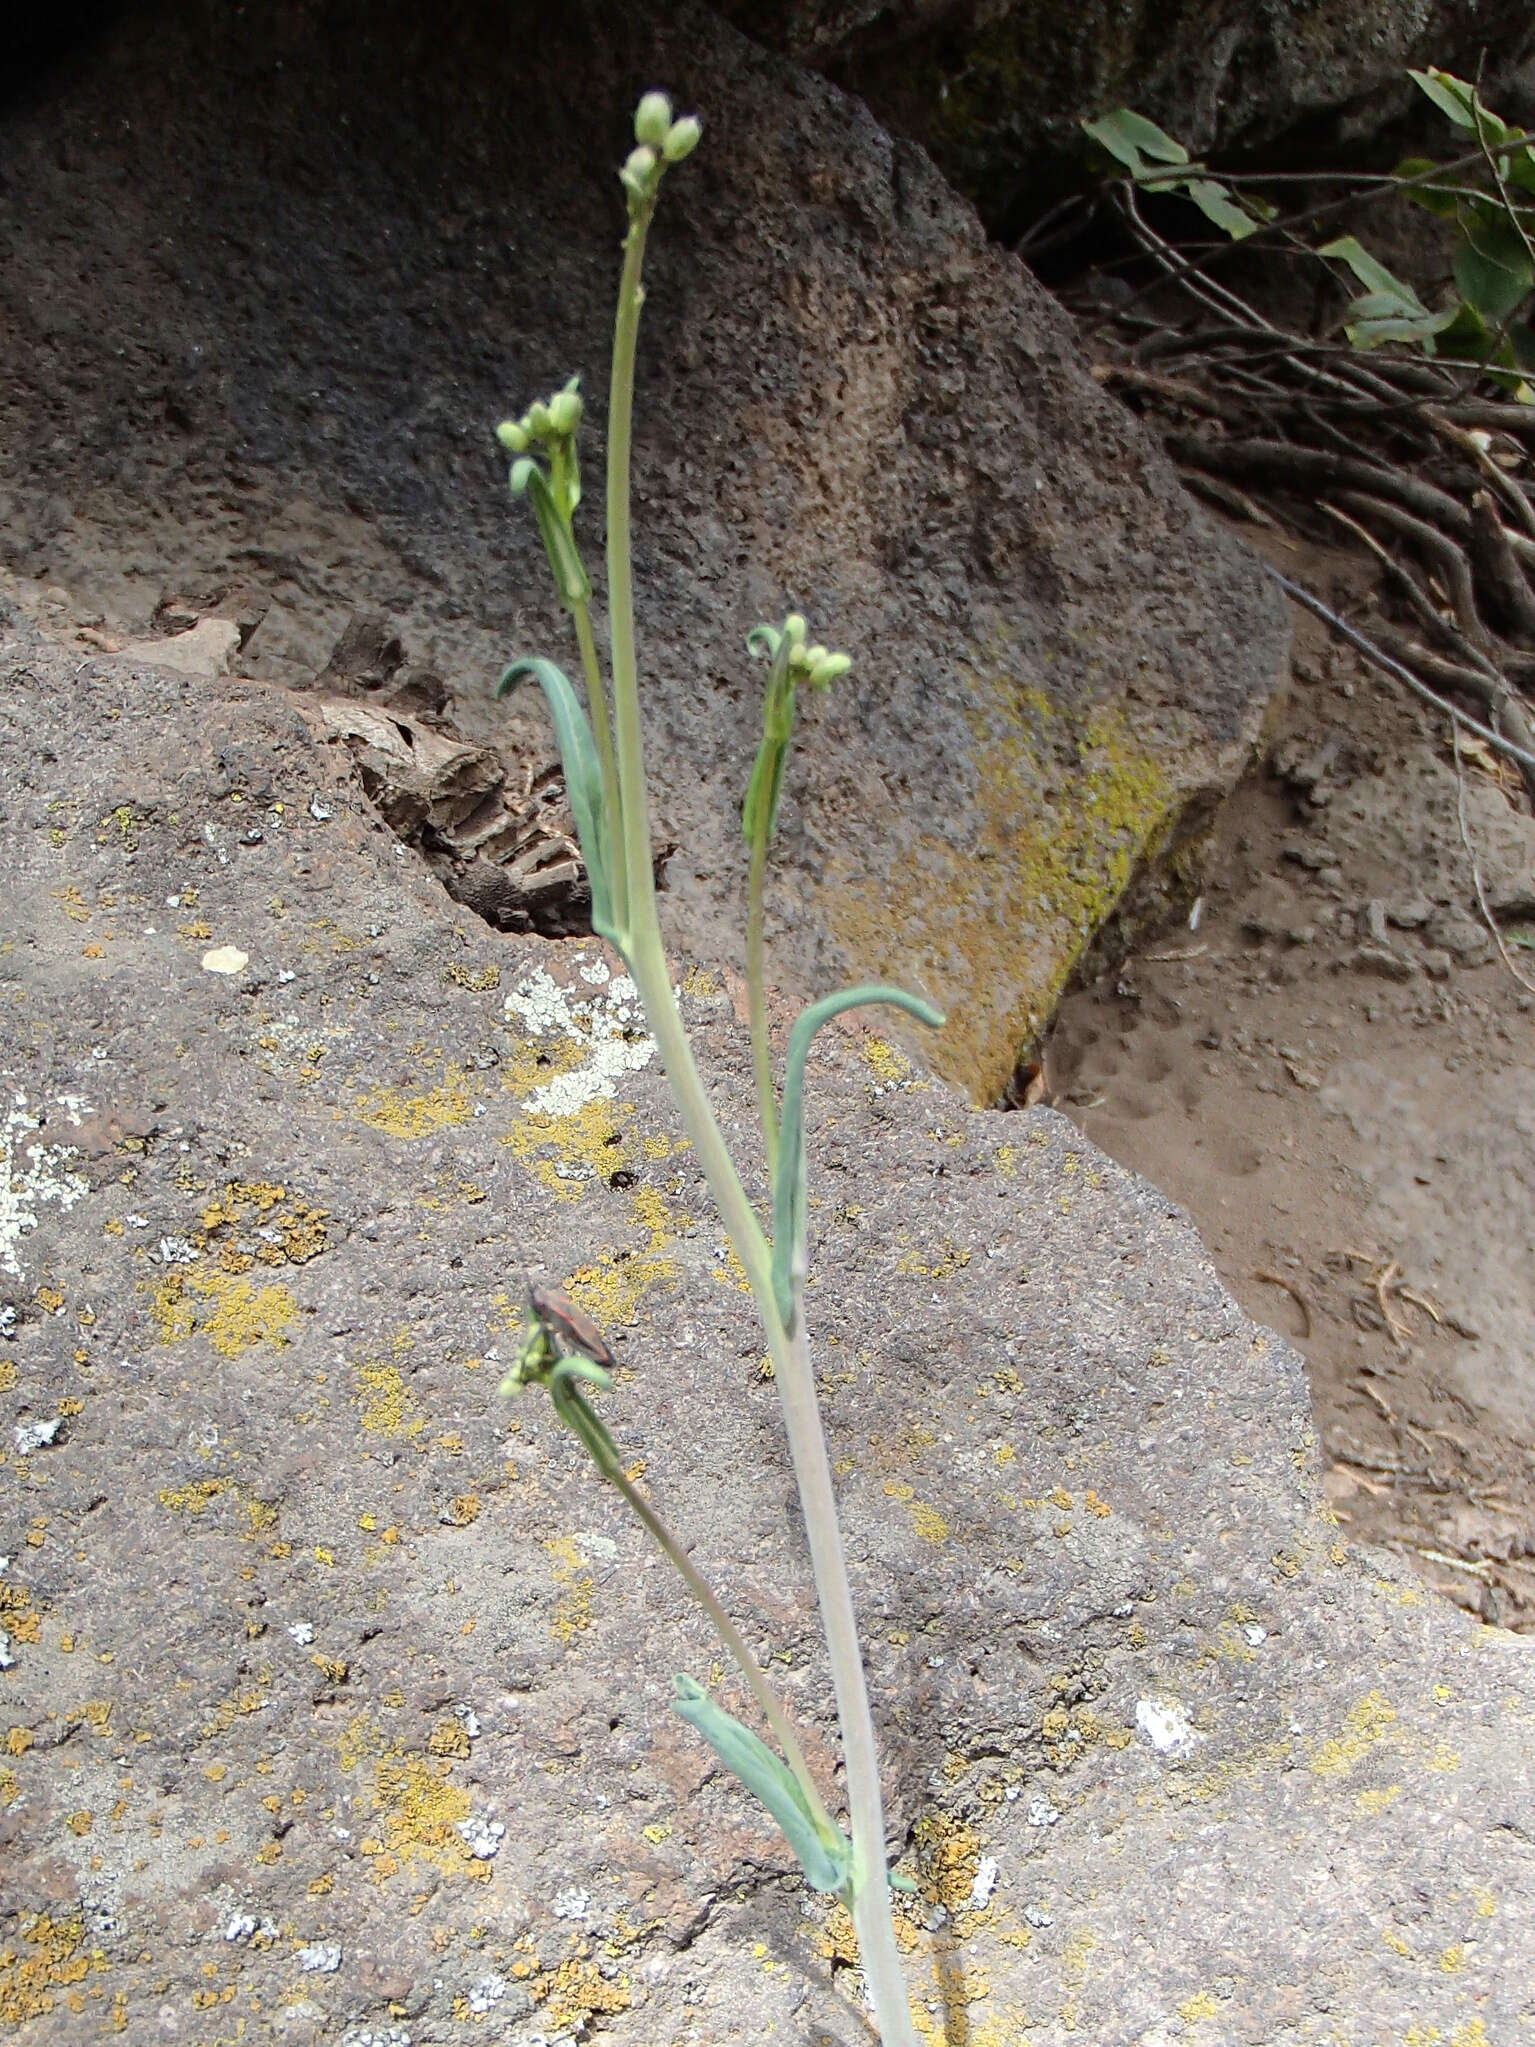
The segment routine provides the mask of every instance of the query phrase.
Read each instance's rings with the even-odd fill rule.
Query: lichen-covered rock
[[[604,1415],[781,1684],[834,1803],[836,1735],[785,1450],[756,1327],[623,978],[599,947],[488,933],[386,834],[295,700],[270,683],[181,676],[0,632],[6,910],[0,961],[0,2018],[20,2047],[177,2038],[432,2047],[592,2036],[619,2046],[867,2037],[847,2000],[850,1929],[794,1879],[784,1847],[667,1705],[674,1670],[719,1684],[716,1646],[668,1573],[537,1400],[498,1401],[527,1266],[570,1286],[622,1360]],[[1438,1604],[1391,1559],[1347,1548],[1320,1500],[1301,1360],[1223,1294],[1183,1217],[1049,1113],[976,1113],[881,1041],[828,1034],[811,1068],[813,1329],[899,1857],[919,1890],[898,1909],[919,2034],[932,2043],[1505,2041],[1535,2016],[1529,1646]],[[748,1049],[710,975],[681,978],[706,1085],[750,1158]]]
[[[1163,123],[1195,152],[1249,147],[1301,130],[1311,162],[1329,137],[1334,152],[1351,151],[1410,103],[1407,66],[1435,65],[1472,75],[1516,63],[1532,46],[1530,10],[1521,0],[1182,0],[1169,7],[1101,0],[1065,7],[1056,0],[959,0],[959,4],[841,0],[717,0],[720,10],[756,38],[826,72],[863,96],[891,129],[922,142],[1004,236],[1018,233],[1082,173],[1081,119],[1127,104]]]
[[[807,704],[785,803],[772,915],[775,962],[794,993],[878,974],[916,987],[950,1012],[935,1063],[978,1097],[996,1097],[1083,947],[1141,864],[1168,856],[1238,773],[1284,656],[1282,606],[1250,558],[1192,505],[1147,433],[1085,375],[1065,317],[910,145],[892,142],[857,101],[757,49],[703,10],[597,7],[553,20],[547,8],[477,0],[442,21],[398,0],[357,11],[329,0],[135,10],[0,129],[0,331],[10,372],[0,482],[10,501],[0,551],[19,576],[61,589],[108,626],[146,616],[164,590],[205,593],[208,612],[237,584],[255,625],[240,665],[265,679],[312,681],[358,608],[389,618],[411,655],[451,682],[457,737],[482,746],[508,729],[489,688],[513,652],[572,653],[526,506],[508,506],[493,423],[580,369],[594,427],[587,465],[591,560],[600,560],[600,437],[620,212],[615,176],[637,88],[662,81],[707,117],[703,149],[670,183],[656,233],[642,348],[636,482],[641,620],[658,836],[678,846],[668,868],[670,927],[694,954],[729,959],[738,941],[745,863],[736,821],[755,746],[761,681],[743,651],[749,626],[796,606],[857,664],[827,701]]]

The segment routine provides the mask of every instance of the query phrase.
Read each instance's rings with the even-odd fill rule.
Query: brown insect
[[[529,1296],[534,1315],[556,1346],[582,1355],[608,1370],[617,1370],[616,1361],[605,1339],[590,1316],[558,1288],[544,1285],[529,1280]]]

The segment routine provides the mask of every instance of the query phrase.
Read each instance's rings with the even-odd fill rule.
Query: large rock
[[[639,1024],[599,949],[487,933],[376,825],[341,742],[271,683],[181,677],[11,632],[0,639],[0,762],[7,889],[0,995],[6,1160],[0,1178],[0,1869],[0,2015],[21,2047],[164,2038],[458,2047],[464,2041],[858,2041],[846,1927],[794,1879],[784,1849],[666,1705],[674,1669],[709,1680],[717,1651],[676,1586],[540,1404],[497,1401],[527,1262],[570,1281],[628,1365],[602,1404],[620,1442],[783,1684],[833,1799],[837,1751],[801,1533],[761,1343]],[[1391,1559],[1346,1548],[1322,1503],[1300,1358],[1224,1296],[1184,1218],[1049,1112],[976,1113],[879,1042],[840,1036],[813,1064],[813,1326],[899,1854],[920,1890],[900,1911],[920,2030],[931,2042],[1506,2041],[1534,2016],[1530,1648],[1435,1602]],[[689,972],[685,1002],[707,1083],[738,1139],[750,1061],[726,1000]]]
[[[161,598],[242,610],[246,669],[290,684],[314,679],[357,610],[386,615],[412,654],[453,685],[457,736],[476,745],[505,736],[488,687],[511,652],[570,653],[526,507],[508,506],[493,423],[580,369],[592,407],[590,554],[599,561],[600,429],[621,213],[615,177],[637,88],[664,81],[709,123],[700,156],[672,180],[657,232],[642,352],[637,488],[643,649],[659,835],[679,848],[669,867],[671,928],[694,953],[729,959],[739,930],[745,862],[734,820],[755,745],[760,683],[742,649],[748,627],[795,604],[858,665],[828,702],[808,704],[784,818],[773,910],[778,970],[793,993],[875,973],[919,987],[950,1011],[935,1062],[978,1097],[996,1097],[1086,941],[1142,864],[1171,857],[1240,768],[1284,655],[1281,606],[1248,556],[1190,504],[1149,436],[1085,376],[1064,317],[912,146],[890,141],[862,106],[693,9],[550,11],[488,0],[456,8],[256,3],[138,9],[0,130],[0,345],[7,367],[0,551],[27,585],[58,586],[81,614],[140,631]],[[548,751],[534,712],[522,711],[522,736]]]
[[[1056,0],[910,0],[892,6],[883,0],[716,0],[722,11],[755,37],[823,70],[863,96],[892,130],[921,141],[1006,239],[1017,235],[1083,173],[1079,120],[1127,103],[1161,122],[1196,152],[1241,150],[1291,136],[1309,161],[1357,168],[1361,143],[1413,103],[1406,67],[1433,65],[1475,76],[1514,65],[1532,46],[1531,15],[1524,0],[1204,0],[1154,6],[1139,0],[1096,0],[1066,8]]]

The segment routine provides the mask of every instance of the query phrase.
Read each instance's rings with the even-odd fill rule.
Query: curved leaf
[[[786,1327],[792,1327],[794,1312],[793,1264],[802,1247],[805,1210],[805,1173],[803,1095],[804,1069],[811,1040],[822,1025],[856,1006],[893,1005],[932,1028],[942,1027],[945,1015],[929,1003],[902,990],[882,984],[863,984],[822,999],[803,1010],[791,1031],[786,1054],[777,1169],[773,1192],[772,1276],[776,1303]]]
[[[622,947],[622,939],[614,924],[605,859],[605,809],[600,769],[588,717],[568,678],[556,664],[541,657],[525,657],[510,664],[503,673],[495,693],[499,699],[529,677],[540,685],[553,717],[567,787],[592,894],[592,924],[595,932]]]
[[[565,608],[571,610],[590,601],[592,589],[567,519],[563,517],[549,480],[535,463],[528,473],[526,489],[533,506],[557,591]],[[568,479],[563,488],[569,489]]]
[[[1186,148],[1148,119],[1129,109],[1120,108],[1094,120],[1083,120],[1080,124],[1086,134],[1133,173],[1143,172],[1147,167],[1145,159],[1162,164],[1182,164],[1190,161]]]
[[[674,1677],[673,1707],[709,1744],[726,1768],[759,1800],[779,1826],[814,1889],[842,1893],[851,1878],[853,1847],[839,1831],[830,1839],[813,1816],[799,1786],[783,1761],[746,1727],[714,1703],[696,1681],[680,1673]]]
[[[1425,71],[1409,70],[1408,75],[1435,106],[1460,128],[1476,132],[1476,87],[1442,70],[1431,68]]]

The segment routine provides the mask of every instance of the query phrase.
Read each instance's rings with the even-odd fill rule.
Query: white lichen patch
[[[59,1417],[17,1425],[12,1432],[17,1455],[28,1456],[38,1449],[53,1444],[61,1425]]]
[[[483,2016],[497,2003],[505,1997],[508,1986],[507,1979],[495,1972],[486,1972],[470,1988],[467,1997],[470,2012],[477,2017]]]
[[[307,1973],[334,1973],[339,1967],[342,1957],[342,1946],[336,1942],[320,1942],[298,1947],[295,1958],[300,1969]]]
[[[472,1856],[479,1860],[490,1860],[497,1854],[506,1831],[504,1822],[473,1812],[469,1816],[456,1822],[456,1829]]]
[[[1187,1755],[1198,1738],[1181,1704],[1164,1698],[1146,1698],[1139,1701],[1136,1708],[1136,1724],[1158,1754]]]
[[[999,1865],[995,1856],[983,1855],[980,1859],[972,1886],[969,1902],[970,1909],[978,1912],[986,1910],[990,1902],[999,1874]]]
[[[0,1119],[0,1268],[18,1279],[22,1274],[17,1248],[22,1235],[38,1227],[39,1209],[50,1202],[67,1211],[89,1192],[86,1179],[65,1169],[65,1161],[77,1155],[73,1146],[26,1142],[28,1134],[42,1127],[37,1118],[29,1113],[27,1095],[17,1093]],[[87,1105],[73,1097],[60,1101],[72,1123],[78,1124]]]
[[[600,981],[587,962],[577,960],[577,971],[596,991],[586,998],[561,985],[541,966],[520,981],[505,997],[504,1010],[533,1039],[556,1036],[572,1039],[587,1049],[581,1064],[534,1090],[520,1105],[530,1113],[560,1117],[574,1116],[594,1100],[614,1097],[620,1076],[647,1068],[655,1054],[655,1042],[646,1030],[635,984],[628,975],[610,975],[604,965]]]

